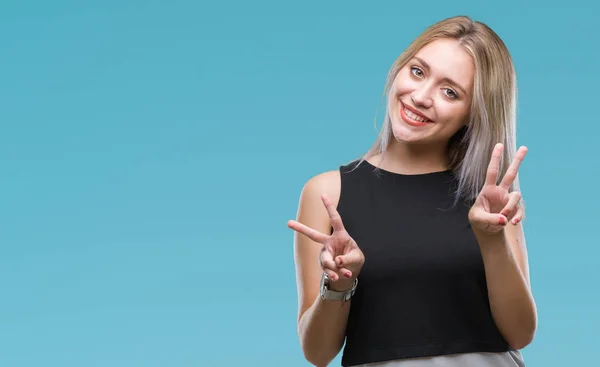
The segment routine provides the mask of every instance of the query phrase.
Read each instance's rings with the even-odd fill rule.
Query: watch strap
[[[326,300],[339,301],[348,302],[355,293],[358,284],[358,280],[356,277],[351,288],[345,291],[335,291],[329,289],[330,279],[324,272],[321,280],[320,295],[321,299]]]

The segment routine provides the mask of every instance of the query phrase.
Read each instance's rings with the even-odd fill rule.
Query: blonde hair
[[[499,179],[503,176],[516,153],[516,101],[517,93],[515,68],[506,46],[497,34],[482,22],[474,21],[464,15],[443,20],[429,27],[409,45],[407,49],[395,60],[388,74],[383,96],[388,98],[392,84],[401,68],[425,45],[440,38],[456,39],[472,57],[475,67],[472,103],[470,109],[468,125],[457,132],[450,140],[448,148],[448,168],[459,178],[455,194],[456,199],[455,204],[462,199],[472,203],[479,193],[485,181],[486,172],[494,145],[499,142],[504,144],[503,156],[500,163]],[[374,144],[362,158],[361,162],[374,155],[385,152],[393,136],[390,119],[389,108],[386,108],[383,126]],[[510,190],[519,190],[519,182],[517,177]]]

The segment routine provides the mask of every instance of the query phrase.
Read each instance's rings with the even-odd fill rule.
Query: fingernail
[[[350,278],[351,277],[351,273],[349,272],[347,272],[344,274],[346,278]]]
[[[506,223],[506,219],[504,217],[500,217],[499,220],[499,224],[501,225],[505,225]]]

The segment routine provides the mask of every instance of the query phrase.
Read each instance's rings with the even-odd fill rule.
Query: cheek
[[[405,70],[401,70],[398,74],[393,84],[392,90],[394,91],[393,95],[397,98],[411,92],[415,87],[416,82],[411,78]]]
[[[397,93],[396,92],[396,97],[403,97],[409,95],[416,89],[416,84],[412,81],[407,81],[405,82],[404,82],[396,89]]]
[[[444,121],[451,126],[458,125],[462,125],[467,122],[469,110],[470,109],[463,104],[459,104],[444,102],[440,102],[437,106],[436,111],[440,119]]]

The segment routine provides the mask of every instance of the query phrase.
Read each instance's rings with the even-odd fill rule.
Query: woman
[[[525,217],[516,173],[528,149],[515,149],[516,79],[512,60],[503,42],[489,27],[466,17],[453,17],[433,25],[417,38],[393,64],[386,83],[387,106],[384,124],[374,145],[365,156],[335,170],[319,174],[309,180],[302,191],[296,220],[287,223],[295,232],[295,255],[299,300],[298,329],[302,349],[307,360],[316,366],[327,366],[344,346],[342,361],[343,366],[524,366],[519,350],[532,341],[537,325],[537,311],[530,287],[527,255],[521,220]]]

